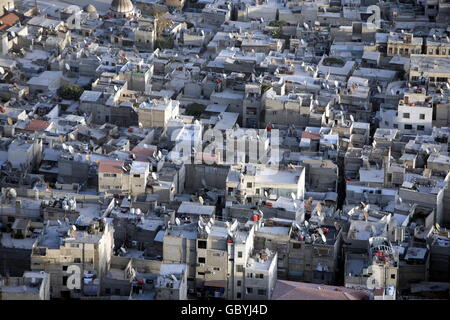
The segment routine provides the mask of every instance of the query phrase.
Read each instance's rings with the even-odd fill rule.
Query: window
[[[265,278],[264,277],[264,274],[256,274],[256,276],[254,277],[261,279]]]
[[[419,119],[424,120],[425,118],[425,114],[420,114]]]
[[[204,276],[205,274],[205,272],[198,272],[199,277],[200,276]]]
[[[74,263],[81,263],[81,258],[74,258]]]
[[[199,263],[206,263],[206,259],[203,257],[199,257],[198,260]]]
[[[425,127],[422,125],[418,125],[417,128],[418,131],[424,131]]]
[[[293,249],[301,249],[301,244],[299,243],[293,243]]]
[[[198,248],[202,249],[206,249],[207,248],[207,244],[205,240],[198,240]]]
[[[242,281],[240,280],[237,281],[237,286],[241,286],[242,285]]]
[[[253,278],[253,273],[247,273],[247,278]]]
[[[265,296],[266,294],[266,290],[262,289],[258,289],[258,295]]]
[[[329,249],[325,248],[317,248],[317,249],[316,253],[320,256],[328,256],[329,254]]]
[[[412,128],[412,125],[408,124],[405,124],[404,127],[404,129],[409,130],[413,129]]]
[[[237,293],[237,299],[241,299],[241,293]]]
[[[247,183],[247,188],[252,188],[252,183],[250,182]]]
[[[103,176],[106,177],[116,177],[117,175],[113,173],[104,173]]]
[[[212,268],[216,271],[220,271],[220,269],[221,268],[217,267]]]
[[[133,177],[136,178],[140,178],[140,174],[134,174]]]
[[[65,271],[67,271],[68,267],[69,266],[62,266],[62,270]]]
[[[236,267],[236,271],[239,272],[243,272],[244,271],[243,266],[244,265],[237,265]]]
[[[260,194],[260,190],[258,187],[255,192],[255,193],[259,195]]]
[[[66,286],[67,284],[68,276],[63,276],[63,285]]]
[[[79,248],[79,244],[71,244],[70,247],[73,248]]]
[[[243,256],[243,255],[242,251],[238,251],[238,258],[242,258]]]
[[[111,289],[110,288],[106,288],[105,290],[105,294],[108,295],[112,294],[111,293]]]
[[[252,294],[253,292],[253,288],[249,287],[246,288],[247,294]]]
[[[117,288],[114,290],[115,294],[116,295],[121,295],[120,288]]]
[[[395,274],[391,274],[391,279],[395,279]]]
[[[405,118],[409,119],[410,117],[410,113],[403,113],[403,118]]]

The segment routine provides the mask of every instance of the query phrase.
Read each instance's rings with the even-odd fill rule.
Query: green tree
[[[71,100],[78,100],[84,91],[83,87],[80,86],[75,84],[68,84],[63,86],[58,89],[58,94],[61,98]]]

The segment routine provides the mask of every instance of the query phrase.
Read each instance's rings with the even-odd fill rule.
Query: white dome
[[[129,13],[133,11],[134,9],[134,7],[131,1],[129,0],[113,0],[110,7],[111,11],[113,11],[119,13]]]

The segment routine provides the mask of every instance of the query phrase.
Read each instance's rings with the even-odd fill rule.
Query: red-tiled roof
[[[134,154],[136,158],[134,159],[137,161],[143,161],[145,162],[149,160],[147,159],[153,155],[153,153],[157,150],[156,146],[155,148],[136,148],[136,147],[132,149],[131,153]]]
[[[116,160],[104,160],[99,162],[99,166],[98,170],[99,172],[108,173],[123,173],[123,169],[122,168],[124,165],[124,161]]]
[[[1,17],[0,18],[1,25],[0,26],[0,30],[5,30],[9,28],[19,21],[19,17],[15,14],[13,13],[9,13]]]
[[[302,133],[302,138],[306,138],[314,140],[320,140],[320,134],[310,132],[306,132],[306,131]]]
[[[30,131],[42,131],[48,128],[50,124],[49,122],[41,120],[34,119],[29,122],[26,127],[25,130]]]
[[[369,295],[367,291],[363,290],[349,289],[349,288],[333,286],[318,284],[298,282],[282,280],[277,280],[274,291],[272,296],[272,300],[365,300],[369,299]]]

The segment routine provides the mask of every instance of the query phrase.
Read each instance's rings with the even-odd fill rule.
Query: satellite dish
[[[308,221],[306,220],[305,219],[304,224],[307,228],[309,225]]]
[[[176,276],[172,274],[170,275],[171,277],[174,281],[178,281],[179,280],[175,277]]]
[[[70,226],[72,227],[72,230],[76,231],[77,229],[75,225]]]
[[[175,221],[176,225],[180,225],[181,223],[180,219],[179,218],[175,218]]]
[[[0,74],[4,74],[5,72],[4,68],[2,67],[0,67]]]
[[[124,254],[128,253],[127,252],[127,250],[125,248],[121,247],[120,248],[121,252]]]
[[[269,195],[267,191],[265,189],[264,194],[266,198],[269,196]]]
[[[7,120],[8,125],[13,125],[13,120],[12,119],[8,117]]]
[[[205,226],[205,231],[208,235],[211,231],[211,230],[209,226]]]
[[[354,122],[355,122],[353,115],[351,115],[349,116],[351,121]]]
[[[203,197],[199,196],[198,199],[201,205],[205,204],[204,203],[204,201]]]
[[[156,180],[158,179],[157,174],[154,172],[151,173],[153,179]]]
[[[70,69],[71,69],[69,64],[66,63],[65,66],[66,70],[70,71]]]
[[[291,197],[295,202],[296,198],[296,196],[292,191],[291,193]]]

